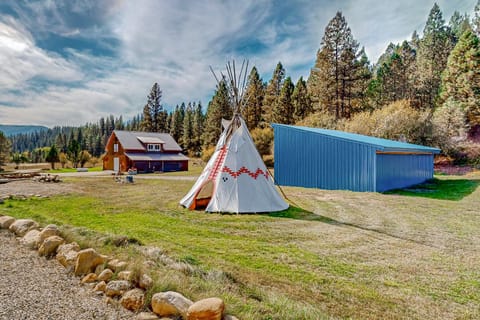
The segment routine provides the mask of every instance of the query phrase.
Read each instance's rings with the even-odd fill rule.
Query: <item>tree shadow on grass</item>
[[[383,194],[388,194],[427,198],[444,200],[459,201],[465,197],[473,193],[480,184],[480,180],[470,179],[432,179],[427,182],[406,188],[387,191]]]
[[[272,217],[287,218],[301,220],[322,222],[332,224],[338,224],[339,222],[333,219],[320,215],[314,213],[296,206],[290,205],[288,209],[282,211],[269,213],[268,216]]]

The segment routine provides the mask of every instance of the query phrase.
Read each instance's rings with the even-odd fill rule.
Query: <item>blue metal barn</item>
[[[339,131],[277,124],[272,124],[274,131],[274,159],[275,179],[278,185],[308,187],[335,190],[344,190],[382,192],[388,190],[405,187],[424,182],[433,177],[433,156],[441,151],[435,148],[383,139]]]

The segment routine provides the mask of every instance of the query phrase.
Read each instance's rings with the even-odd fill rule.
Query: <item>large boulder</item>
[[[73,268],[75,265],[77,259],[78,251],[80,251],[80,248],[78,244],[74,242],[72,242],[72,243],[60,245],[57,249],[57,253],[56,257],[57,261],[61,264],[66,268]]]
[[[223,300],[219,298],[209,298],[200,300],[191,305],[188,309],[187,314],[187,320],[221,320],[225,307]]]
[[[0,229],[7,229],[15,222],[15,218],[14,218],[10,216],[0,216]]]
[[[122,280],[116,280],[108,283],[106,287],[105,292],[106,296],[111,297],[119,296],[123,295],[126,291],[130,289],[131,285],[128,281]]]
[[[171,317],[179,315],[186,319],[187,309],[194,303],[185,297],[181,294],[173,291],[169,291],[167,292],[157,293],[152,296],[151,303],[152,311],[161,317]]]
[[[39,226],[38,223],[30,219],[19,219],[14,222],[10,225],[9,230],[13,232],[18,236],[22,237],[29,231],[34,229],[38,229]]]
[[[239,320],[238,318],[232,315],[225,315],[222,320]]]
[[[136,288],[125,292],[120,301],[121,305],[126,309],[131,311],[136,312],[142,309],[145,301],[145,294],[143,290]]]
[[[85,274],[94,272],[96,267],[101,264],[105,263],[107,261],[107,257],[98,253],[92,248],[88,248],[78,252],[75,264],[74,274],[77,276]]]
[[[58,236],[54,235],[49,237],[44,240],[40,247],[38,251],[40,256],[45,256],[49,257],[53,255],[56,251],[59,246],[65,242],[66,241],[62,238]]]
[[[113,276],[113,271],[107,268],[108,269],[104,269],[98,276],[98,280],[102,281],[106,281],[106,282],[110,281]]]
[[[39,248],[48,237],[54,236],[58,236],[60,235],[60,231],[56,225],[52,224],[48,225],[40,231],[38,238],[37,237],[36,247]]]
[[[29,231],[25,234],[25,235],[20,241],[20,243],[27,247],[31,249],[35,249],[37,248],[36,245],[38,237],[38,236],[40,232],[39,230],[34,229]]]

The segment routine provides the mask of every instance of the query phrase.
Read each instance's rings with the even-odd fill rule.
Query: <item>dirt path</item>
[[[74,188],[71,184],[63,182],[59,183],[46,183],[34,181],[30,179],[22,180],[7,182],[9,183],[0,184],[0,198],[6,198],[10,196],[24,196],[28,197],[37,196],[44,196],[42,197],[58,194],[68,193],[72,192]]]
[[[30,250],[21,246],[12,234],[6,230],[0,230],[0,320],[47,319],[133,319],[133,314],[118,306],[108,305],[99,297],[85,287],[80,285],[80,280],[67,273],[56,260],[47,260],[37,255],[36,251]]]

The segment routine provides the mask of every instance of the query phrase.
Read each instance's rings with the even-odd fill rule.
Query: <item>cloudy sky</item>
[[[343,12],[356,40],[365,48],[371,62],[375,62],[390,42],[397,43],[409,38],[414,30],[421,32],[434,1],[426,0],[297,0],[293,1],[281,0],[205,0],[201,1],[173,0],[45,0],[39,1],[17,0],[1,0],[0,5],[0,124],[81,125],[111,114],[128,119],[141,112],[153,82],[158,82],[163,92],[163,103],[167,110],[184,101],[200,101],[206,107],[215,89],[215,81],[209,70],[209,66],[220,71],[229,59],[249,59],[251,65],[256,65],[265,82],[269,80],[277,62],[281,61],[294,82],[301,76],[308,77],[326,25],[338,10]],[[447,23],[454,10],[471,14],[477,0],[437,0]]]

